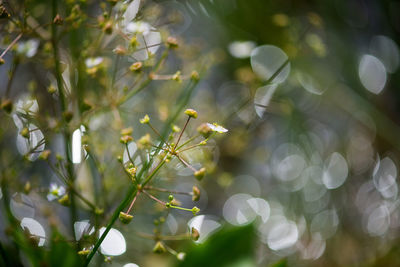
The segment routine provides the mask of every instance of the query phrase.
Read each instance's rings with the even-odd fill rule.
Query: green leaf
[[[192,267],[201,266],[205,266],[209,267],[216,266],[226,266],[245,267],[256,266],[252,258],[254,249],[254,244],[255,236],[253,227],[251,225],[243,227],[225,227],[212,236],[204,243],[199,245],[195,245],[188,251],[184,261],[177,264],[180,267],[188,266]]]

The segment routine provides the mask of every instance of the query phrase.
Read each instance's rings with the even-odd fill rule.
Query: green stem
[[[57,25],[53,23],[51,25],[51,40],[53,48],[53,54],[55,69],[55,73],[60,99],[61,112],[64,113],[66,110],[66,101],[64,93],[63,84],[61,73],[57,38]],[[64,136],[64,144],[66,152],[67,162],[67,167],[68,177],[70,180],[73,187],[74,182],[74,173],[69,146],[70,135],[66,126],[63,130]],[[77,215],[76,206],[73,194],[70,194],[71,205],[70,212],[70,219],[72,234],[75,235],[74,223],[77,219]],[[52,0],[52,17],[54,18],[57,14],[58,0]]]
[[[136,186],[132,185],[131,185],[125,197],[113,214],[105,230],[96,243],[88,256],[83,266],[87,267],[94,256],[100,246],[111,229],[114,223],[115,223],[119,216],[119,214],[125,207],[129,202],[131,198],[136,196],[137,192]]]
[[[187,144],[191,142],[196,139],[196,138],[200,136],[200,134],[198,134],[190,138],[181,145],[176,148],[176,150],[178,150],[183,147]]]

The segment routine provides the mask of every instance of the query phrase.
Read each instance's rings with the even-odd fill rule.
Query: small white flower
[[[37,51],[39,44],[39,40],[35,39],[32,39],[25,42],[19,42],[16,49],[17,53],[24,55],[29,58],[33,57],[37,52]]]
[[[208,126],[210,127],[212,131],[220,133],[224,133],[228,131],[229,130],[225,128],[220,125],[219,125],[216,123],[210,124],[212,123],[207,123],[207,127]]]
[[[65,188],[62,186],[60,186],[55,183],[51,183],[50,185],[49,192],[47,195],[47,197],[48,201],[52,201],[56,199],[57,199],[65,194]]]
[[[145,35],[147,35],[150,31],[152,29],[151,25],[145,22],[137,21],[139,22],[132,22],[128,23],[126,27],[126,31],[129,33],[133,33],[135,34],[139,33]]]
[[[88,68],[92,68],[97,66],[101,64],[102,63],[104,59],[101,57],[97,57],[95,58],[87,58],[85,61],[86,67]]]

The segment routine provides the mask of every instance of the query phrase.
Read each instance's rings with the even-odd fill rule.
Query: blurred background
[[[177,191],[190,191],[194,183],[201,189],[201,197],[197,205],[202,211],[196,216],[174,210],[166,215],[165,233],[175,235],[195,227],[200,233],[199,241],[167,242],[173,249],[187,253],[184,261],[152,254],[153,241],[144,239],[140,232],[153,233],[153,220],[165,215],[147,199],[137,201],[134,220],[127,226],[115,225],[118,231],[102,250],[103,255],[114,255],[111,266],[163,266],[400,266],[400,206],[398,182],[400,121],[399,63],[400,2],[387,0],[379,1],[347,0],[315,1],[218,0],[142,1],[135,21],[152,29],[142,37],[157,56],[166,49],[157,43],[165,36],[176,36],[182,46],[168,57],[161,74],[175,73],[179,69],[184,74],[201,66],[205,70],[199,83],[186,106],[199,111],[199,121],[189,126],[187,140],[201,121],[216,122],[229,130],[226,134],[216,136],[206,146],[187,155],[196,168],[206,166],[209,174],[200,182],[191,179],[192,173],[178,162],[171,162],[171,167],[160,174],[157,183]],[[124,151],[118,143],[120,128],[133,126],[135,140],[148,131],[137,122],[146,112],[154,119],[155,127],[161,129],[175,105],[182,86],[170,81],[155,80],[145,90],[122,105],[117,120],[112,110],[89,116],[74,117],[71,128],[80,138],[87,135],[99,159],[83,157],[74,162],[79,187],[87,198],[104,206],[106,219],[118,204],[127,182],[116,160]],[[11,211],[18,220],[33,218],[41,226],[41,235],[50,235],[50,223],[55,221],[64,235],[73,238],[69,232],[67,208],[49,199],[47,193],[49,186],[60,184],[45,162],[36,161],[44,147],[24,161],[20,160],[28,149],[18,136],[23,121],[16,112],[10,116],[3,112],[0,116],[1,124],[0,136],[2,176],[14,177],[8,184]],[[37,144],[46,135],[46,148],[61,154],[65,153],[60,134],[51,130],[59,116],[47,88],[55,83],[55,77],[49,72],[44,50],[46,43],[34,38],[23,37],[12,53],[5,54],[5,64],[0,67],[0,94],[11,98],[16,108],[39,114],[43,126],[33,138]],[[62,74],[73,79],[74,51],[82,49],[84,58],[91,58],[86,66],[104,64],[104,72],[95,78],[87,76],[79,93],[71,94],[72,99],[85,98],[98,105],[105,104],[108,96],[123,92],[123,86],[135,83],[135,77],[124,76],[127,67],[138,59],[146,62],[148,56],[145,51],[137,52],[130,58],[120,60],[121,70],[117,72],[117,93],[109,90],[103,78],[111,75],[116,56],[112,51],[120,41],[112,36],[99,41],[103,50],[92,50],[96,34],[82,28],[76,36],[60,39],[66,45],[60,54],[67,71]],[[41,24],[46,21],[46,1],[25,1],[34,16]],[[96,225],[88,211],[83,208],[78,214],[80,232],[87,231],[88,224]],[[102,13],[99,2],[87,0],[87,16],[94,19]],[[12,60],[18,53],[23,55],[16,77],[10,86],[8,72],[16,66]],[[9,242],[5,230],[7,226],[3,204],[0,216],[0,242]],[[191,206],[191,196],[178,196],[183,206]],[[108,265],[99,256],[93,266]],[[23,190],[28,180],[33,188],[28,194]],[[93,184],[91,176],[100,177],[101,184]],[[11,168],[7,165],[15,158],[21,161]],[[8,36],[3,30],[0,36],[5,44]],[[67,43],[82,40],[75,48]],[[175,123],[181,127],[184,122],[183,117]],[[99,171],[91,172],[99,161]],[[66,88],[74,91],[72,82]]]

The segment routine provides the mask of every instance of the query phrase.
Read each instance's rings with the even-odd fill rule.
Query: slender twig
[[[151,128],[154,133],[156,133],[163,143],[165,143],[169,148],[170,146],[161,135],[151,124],[152,123],[147,123],[150,128]]]
[[[136,200],[140,193],[140,190],[134,197],[126,213],[128,213],[129,214]]]
[[[23,33],[20,33],[7,47],[2,53],[0,56],[0,59],[2,59],[7,52],[15,45],[18,40],[22,37]]]
[[[156,191],[169,193],[174,194],[193,195],[192,194],[191,192],[176,191],[162,188],[158,188],[151,186],[146,186],[144,189]]]
[[[200,134],[198,134],[193,136],[187,140],[181,145],[176,148],[176,150],[178,150],[183,147],[187,144],[188,144],[200,136]]]
[[[147,192],[148,191],[143,190],[142,192],[150,198],[155,201],[164,206],[166,205],[166,202],[163,201],[159,199]]]
[[[185,124],[182,130],[181,131],[176,143],[174,147],[174,151],[178,145],[181,138],[191,118],[190,115],[187,119]]]
[[[134,165],[135,165],[133,159],[132,160],[129,150],[127,142],[125,145],[128,157],[129,161]]]
[[[175,156],[180,160],[180,161],[194,172],[198,171],[197,170],[183,159],[178,155]]]

